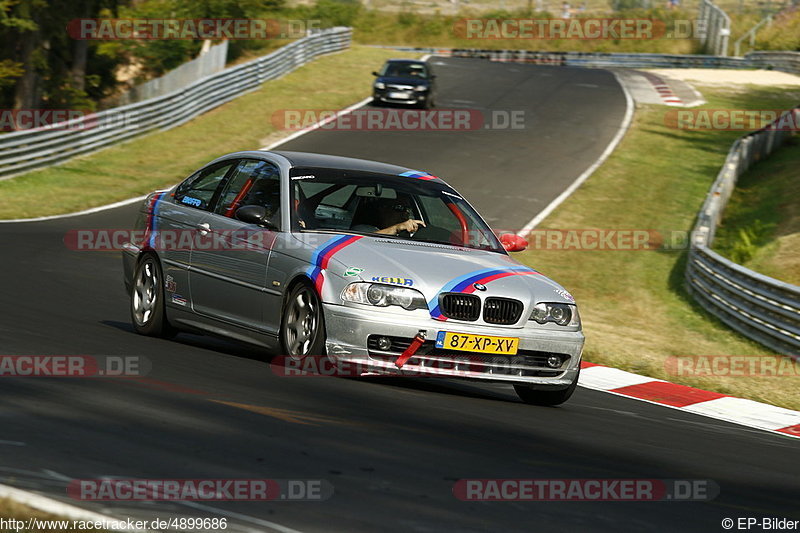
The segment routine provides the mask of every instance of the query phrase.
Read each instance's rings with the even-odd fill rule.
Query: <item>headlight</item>
[[[535,321],[540,324],[544,324],[548,322],[553,322],[561,326],[566,326],[577,327],[581,325],[579,314],[576,306],[567,304],[551,303],[539,303],[534,306],[533,311],[529,319]]]
[[[356,282],[349,285],[344,289],[341,296],[342,300],[361,304],[382,307],[393,306],[399,306],[409,310],[427,308],[427,303],[422,293],[414,289],[389,285],[360,282]]]
[[[419,85],[415,87],[415,91],[424,91],[428,90],[428,86],[424,85]]]
[[[385,84],[382,82],[376,82],[374,85],[375,88],[380,90],[385,89]]]

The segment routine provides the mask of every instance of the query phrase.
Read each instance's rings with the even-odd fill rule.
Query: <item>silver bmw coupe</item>
[[[181,330],[221,335],[254,344],[294,362],[320,357],[335,364],[357,365],[362,375],[377,374],[452,377],[512,384],[523,402],[552,406],[566,401],[576,389],[584,341],[578,309],[572,296],[556,282],[513,259],[508,253],[523,250],[528,244],[516,234],[495,235],[469,203],[443,180],[425,172],[379,162],[310,153],[253,151],[228,154],[211,162],[169,190],[153,192],[142,204],[132,239],[123,248],[124,279],[130,298],[131,317],[137,333],[167,337]]]

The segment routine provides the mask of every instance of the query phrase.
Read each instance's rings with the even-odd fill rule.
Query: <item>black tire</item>
[[[577,387],[580,368],[574,380],[567,388],[558,390],[539,390],[533,389],[526,385],[514,385],[514,389],[521,400],[527,404],[543,406],[553,406],[562,404],[568,400],[573,394]]]
[[[133,327],[137,333],[148,336],[161,337],[171,337],[178,333],[176,329],[170,325],[166,317],[163,276],[159,259],[153,254],[148,253],[142,256],[138,261],[131,286],[130,299],[130,310]]]
[[[280,341],[284,354],[295,359],[301,359],[311,356],[326,356],[326,339],[324,317],[321,301],[315,289],[308,283],[300,282],[293,287],[284,303],[280,332]]]

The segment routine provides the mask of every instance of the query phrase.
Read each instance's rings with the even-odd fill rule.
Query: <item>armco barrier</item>
[[[739,176],[746,171],[757,161],[766,157],[786,141],[793,132],[768,128],[741,137],[734,143],[702,207],[692,234],[692,242],[686,272],[687,285],[691,294],[702,307],[742,334],[780,353],[800,357],[800,288],[763,275],[743,267],[723,257],[711,250],[717,226]],[[793,124],[800,119],[800,106],[786,113],[794,113]]]
[[[109,100],[114,101],[114,106],[125,105],[161,96],[178,90],[208,76],[218,73],[225,69],[229,45],[229,41],[225,40],[220,43],[209,47],[207,51],[194,59],[186,62],[174,69],[159,77],[133,87],[129,90]],[[104,105],[109,101],[104,100]],[[111,107],[109,104],[103,107]]]
[[[304,64],[320,55],[348,48],[351,40],[351,28],[332,28],[298,40],[270,54],[211,75],[181,89],[159,97],[98,112],[67,123],[67,127],[11,132],[0,136],[0,179],[5,179],[16,174],[47,166],[121,142],[152,131],[170,129],[258,87],[265,81],[276,78]]]
[[[678,55],[647,53],[556,52],[544,51],[481,49],[459,49],[400,47],[384,47],[393,49],[453,57],[480,58],[501,62],[512,62],[598,68],[624,67],[631,68],[714,68],[737,69],[764,69],[779,70],[800,75],[800,52],[752,52],[743,57],[730,57],[703,55]]]

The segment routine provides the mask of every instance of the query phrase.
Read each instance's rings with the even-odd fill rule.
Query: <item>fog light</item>
[[[379,350],[384,351],[389,351],[391,347],[391,342],[389,338],[385,337],[379,337],[377,340],[377,346]]]
[[[549,367],[553,368],[557,368],[561,366],[562,362],[561,358],[556,355],[552,355],[547,358],[546,363]]]

